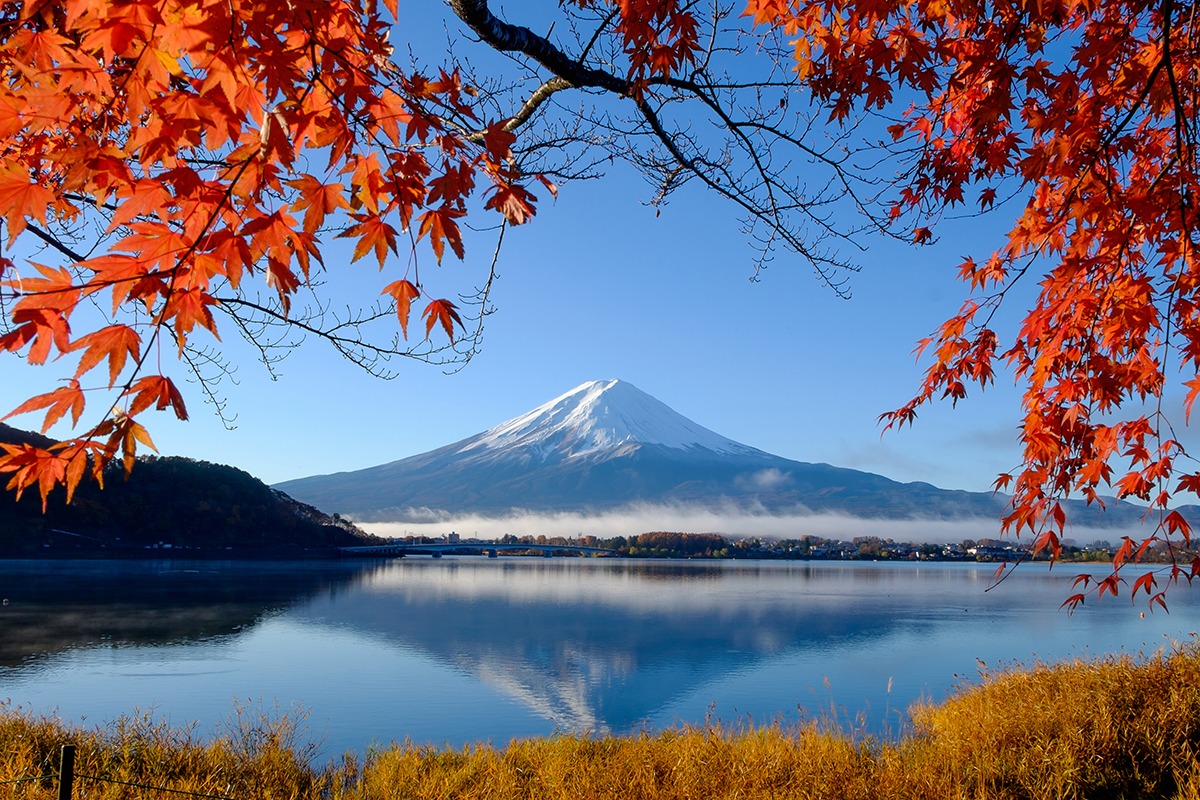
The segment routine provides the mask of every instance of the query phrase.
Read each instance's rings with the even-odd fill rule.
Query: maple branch
[[[869,203],[854,187],[855,177],[847,172],[846,158],[831,157],[832,144],[820,151],[781,127],[771,116],[787,113],[779,108],[766,109],[761,93],[766,89],[781,91],[796,89],[794,81],[770,78],[755,82],[723,77],[715,80],[707,73],[711,55],[718,51],[716,32],[727,11],[713,10],[707,54],[690,76],[652,74],[640,79],[639,83],[586,63],[604,31],[617,19],[618,9],[607,10],[586,42],[581,38],[580,56],[574,56],[526,27],[506,23],[490,11],[487,0],[450,0],[451,10],[487,45],[501,52],[523,56],[555,75],[540,85],[514,116],[510,131],[529,119],[553,94],[568,88],[597,90],[633,102],[638,114],[630,123],[592,117],[597,128],[632,142],[621,155],[644,173],[656,187],[655,206],[690,178],[695,178],[719,195],[735,203],[745,214],[745,232],[756,239],[759,250],[754,266],[755,276],[765,267],[773,250],[780,245],[810,262],[820,279],[840,296],[849,296],[839,271],[853,271],[853,266],[820,245],[828,237],[850,242],[862,228],[838,229],[822,208],[842,199],[868,218],[877,231],[887,227],[869,210]],[[711,114],[715,125],[726,133],[725,151],[706,154],[706,146],[684,129],[676,130],[662,117],[668,103],[696,100]],[[777,165],[775,147],[781,144],[832,170],[833,180],[812,194],[785,174],[789,164]],[[640,152],[635,136],[649,136],[664,155]],[[738,91],[754,92],[757,99],[735,112]],[[805,219],[820,229],[811,241],[803,229]],[[653,90],[661,90],[667,95],[656,108]],[[612,53],[600,56],[606,65],[614,62]],[[471,140],[482,140],[482,132],[471,132]]]
[[[320,338],[327,342],[342,356],[374,377],[387,380],[393,379],[395,374],[379,366],[397,356],[420,359],[437,363],[447,363],[455,359],[448,357],[443,361],[430,358],[435,354],[454,349],[452,345],[434,346],[429,344],[428,349],[401,348],[399,334],[394,334],[389,344],[375,343],[361,333],[363,327],[373,322],[394,317],[393,311],[376,307],[362,315],[352,315],[326,326],[315,323],[327,313],[327,309],[319,309],[303,319],[242,297],[230,296],[215,296],[222,308],[244,332],[264,352],[274,347],[290,348],[281,341],[263,343],[265,326],[278,325]],[[236,309],[247,309],[262,316],[262,320],[254,321],[242,316]],[[276,363],[281,359],[273,358],[269,363]],[[354,331],[350,336],[341,331]]]
[[[1180,166],[1189,165],[1194,166],[1194,154],[1195,146],[1191,138],[1191,130],[1185,121],[1187,117],[1186,108],[1181,96],[1179,84],[1174,67],[1171,46],[1172,0],[1163,0],[1162,7],[1162,48],[1163,54],[1160,63],[1165,64],[1172,100],[1174,128],[1174,142],[1177,160]],[[1187,188],[1184,184],[1181,199],[1187,196]],[[1184,180],[1181,172],[1180,178],[1181,184]]]
[[[575,87],[570,82],[561,77],[554,77],[540,85],[525,101],[519,110],[508,119],[502,127],[506,132],[512,132],[530,120],[540,107],[556,92]],[[477,144],[485,140],[486,130],[476,130],[465,134],[463,138],[467,141]]]
[[[470,346],[462,355],[462,360],[448,373],[453,374],[461,371],[478,354],[483,337],[484,319],[494,311],[489,304],[489,300],[494,283],[498,276],[498,266],[505,234],[508,228],[507,222],[501,222],[488,271],[488,277],[483,286],[476,290],[475,294],[468,300],[464,298],[469,304],[478,306],[479,312],[476,321],[475,331],[466,339],[470,342]]]
[[[712,92],[702,91],[700,85],[690,81],[677,81],[678,87],[690,89],[691,93],[712,110],[722,122],[741,141],[743,151],[750,157],[760,177],[761,184],[767,188],[772,213],[778,223],[782,224],[778,214],[785,207],[778,205],[773,189],[778,185],[773,173],[767,168],[754,143],[742,129],[746,128],[768,133],[778,140],[787,143],[814,159],[824,163],[832,169],[834,176],[862,214],[874,223],[876,228],[882,231],[886,227],[877,220],[857,194],[847,177],[843,162],[828,157],[825,152],[819,152],[776,126],[756,120],[737,121],[717,102]],[[831,235],[848,238],[829,224],[827,220],[812,212],[813,203],[795,202],[785,210],[798,209]],[[796,192],[779,187],[795,198]]]
[[[490,11],[487,0],[449,0],[448,4],[453,12],[477,34],[484,43],[502,52],[518,52],[531,58],[575,87],[594,87],[620,95],[628,94],[630,87],[628,82],[602,70],[591,68],[568,56],[543,37],[532,32],[529,28],[509,24],[501,20]]]
[[[848,177],[843,161],[829,158],[826,154],[809,147],[793,136],[775,126],[753,121],[737,122],[730,121],[729,126],[733,131],[744,127],[757,129],[793,146],[833,169],[834,176],[862,214],[881,232],[886,232],[886,227],[871,211],[867,202],[861,198]],[[830,233],[835,232],[830,228]]]
[[[526,27],[509,24],[492,14],[488,6],[488,0],[449,0],[449,5],[456,15],[480,37],[481,41],[501,52],[519,53],[532,59],[569,84],[555,87],[553,91],[565,88],[595,88],[623,97],[632,96],[634,87],[631,82],[612,73],[585,65],[584,60],[599,36],[599,29],[577,59],[569,56],[547,39],[534,33]],[[698,91],[696,84],[671,76],[651,76],[645,80],[646,86],[665,86],[670,88]],[[729,84],[737,88],[758,88],[769,84],[755,83],[751,84]],[[609,23],[617,16],[615,10],[605,17],[605,24]],[[790,84],[777,83],[773,85],[783,87]]]
[[[522,106],[504,125],[504,130],[511,132],[531,118],[538,108],[556,92],[574,87],[569,81],[560,77],[555,77],[544,83],[530,95]]]
[[[207,403],[212,406],[223,428],[231,431],[236,429],[237,414],[227,415],[228,399],[217,395],[215,388],[224,377],[229,377],[236,385],[237,381],[232,378],[234,370],[228,363],[220,359],[217,354],[205,348],[196,348],[190,344],[180,349],[180,357],[195,377],[195,382],[199,385]],[[215,376],[211,376],[204,371],[204,365],[210,365],[217,371]],[[268,355],[265,351],[261,354],[271,369]]]
[[[763,259],[773,244],[774,237],[778,236],[794,251],[811,262],[821,280],[840,297],[849,298],[849,293],[845,287],[845,279],[838,280],[826,266],[853,270],[852,264],[835,260],[828,255],[811,250],[806,242],[780,223],[778,209],[764,209],[753,204],[739,193],[735,192],[713,179],[698,161],[687,156],[680,150],[673,138],[664,128],[657,114],[645,100],[638,100],[638,109],[663,145],[680,166],[688,170],[712,190],[743,208],[750,216],[751,220],[774,216],[774,221],[767,239],[762,241]],[[765,261],[761,259],[756,267],[756,272],[764,266]]]
[[[87,258],[78,253],[68,246],[64,244],[55,237],[32,222],[26,221],[26,228],[38,238],[61,253],[69,258],[76,263],[83,261]]]

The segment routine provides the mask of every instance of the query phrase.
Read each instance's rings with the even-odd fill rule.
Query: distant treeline
[[[1009,540],[985,539],[977,541],[968,539],[953,543],[927,543],[903,542],[872,536],[864,536],[841,540],[812,536],[779,540],[756,537],[732,537],[719,534],[655,531],[629,536],[619,536],[608,538],[585,535],[572,538],[561,537],[505,535],[500,540],[504,544],[575,545],[608,549],[618,556],[641,558],[785,559],[798,560],[856,560],[1005,561],[1027,556],[1025,544]],[[1113,555],[1112,544],[1104,539],[1086,545],[1064,544],[1061,560],[1073,561],[1109,561]],[[1168,556],[1167,552],[1150,550],[1143,561],[1164,561]],[[469,547],[470,541],[463,541],[464,547]]]

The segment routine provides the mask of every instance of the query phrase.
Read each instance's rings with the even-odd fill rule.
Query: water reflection
[[[296,612],[313,623],[346,626],[419,650],[501,689],[565,730],[628,731],[695,686],[791,650],[818,649],[830,640],[883,635],[904,613],[896,607],[871,601],[869,594],[848,602],[844,590],[846,581],[834,573],[802,567],[787,569],[692,567],[686,564],[522,562],[495,568],[485,561],[440,564],[412,561],[364,579],[361,592],[335,601],[314,600]]]
[[[234,635],[274,612],[317,594],[333,596],[380,565],[365,567],[362,563],[182,562],[165,560],[129,562],[65,561],[40,562],[0,561],[0,667],[22,666],[60,652],[99,645],[124,647],[155,646]]]
[[[1042,570],[1021,572],[1010,592],[985,593],[993,580],[991,568],[978,566],[749,563],[515,561],[501,565],[481,560],[441,563],[413,560],[363,578],[362,591],[333,602],[317,599],[296,611],[313,624],[347,626],[429,654],[502,690],[565,730],[626,731],[654,718],[703,686],[718,686],[707,702],[722,701],[728,694],[746,695],[745,687],[731,686],[765,665],[785,659],[813,662],[839,680],[871,669],[852,662],[866,652],[879,653],[890,683],[899,674],[910,693],[899,701],[902,708],[929,686],[928,675],[944,647],[932,647],[924,658],[906,663],[899,654],[958,625],[960,640],[973,642],[1004,619],[1045,617],[1060,625],[1065,619],[1054,611],[1065,588],[1061,577]],[[1095,634],[1097,618],[1130,618],[1129,609],[1111,604],[1094,613],[1090,607],[1067,624]],[[809,676],[810,683],[787,699],[786,687],[763,687],[783,712],[811,699],[816,676]],[[895,656],[887,657],[887,642],[898,643]],[[1019,648],[1000,655],[1010,657],[1027,652]],[[1109,634],[1098,645],[1114,643]]]
[[[796,718],[798,705],[871,710],[872,726],[887,725],[921,694],[940,697],[959,675],[974,675],[977,658],[987,662],[1152,648],[1187,635],[1200,617],[1194,595],[1183,588],[1173,595],[1172,613],[1141,616],[1125,602],[1109,602],[1069,617],[1055,610],[1067,592],[1064,572],[1024,569],[991,593],[992,569],[973,565],[925,565],[447,558],[361,564],[0,564],[0,595],[11,599],[0,611],[0,698],[95,719],[150,705],[207,724],[237,696],[304,704],[334,751],[394,739],[453,744],[566,730],[601,732],[702,720],[713,707],[721,717]]]

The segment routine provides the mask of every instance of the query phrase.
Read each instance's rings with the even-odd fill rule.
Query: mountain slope
[[[589,382],[529,412],[469,438],[426,453],[357,471],[304,478],[279,484],[279,488],[304,501],[367,521],[423,521],[443,514],[474,513],[500,515],[514,511],[601,511],[638,503],[732,506],[781,512],[826,511],[869,517],[931,517],[996,516],[1004,502],[988,494],[940,490],[924,482],[903,484],[871,473],[785,459],[734,441],[698,425],[628,383],[612,380]]]
[[[768,454],[721,436],[693,422],[627,382],[609,380],[588,382],[526,414],[501,424],[481,434],[458,443],[460,453],[478,455],[484,453],[507,454],[520,449],[539,456],[545,461],[560,459],[612,458],[627,453],[636,446],[656,445],[678,450],[704,451],[735,456],[764,456]]]
[[[18,502],[10,492],[0,492],[0,553],[52,555],[64,550],[98,550],[126,552],[164,543],[176,547],[215,549],[228,553],[331,548],[335,546],[369,544],[374,539],[352,525],[298,501],[234,467],[175,457],[141,457],[127,480],[118,464],[108,470],[103,491],[89,478],[81,483],[70,506],[60,488],[52,494],[44,514],[37,490],[27,491]],[[0,442],[48,446],[53,440],[0,423]]]

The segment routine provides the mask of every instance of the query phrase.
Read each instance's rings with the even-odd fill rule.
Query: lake
[[[452,745],[569,732],[627,732],[716,719],[731,723],[834,718],[859,730],[888,736],[902,729],[908,705],[922,696],[938,700],[963,680],[977,680],[981,667],[1116,652],[1147,652],[1191,639],[1200,625],[1200,595],[1183,585],[1168,596],[1171,613],[1148,613],[1144,599],[1090,600],[1071,617],[1058,609],[1081,565],[1025,565],[990,592],[994,566],[959,563],[750,562],[448,557],[365,562],[0,562],[0,702],[93,725],[136,712],[217,732],[238,705],[269,714],[304,712],[308,731],[327,756],[395,741]]]

